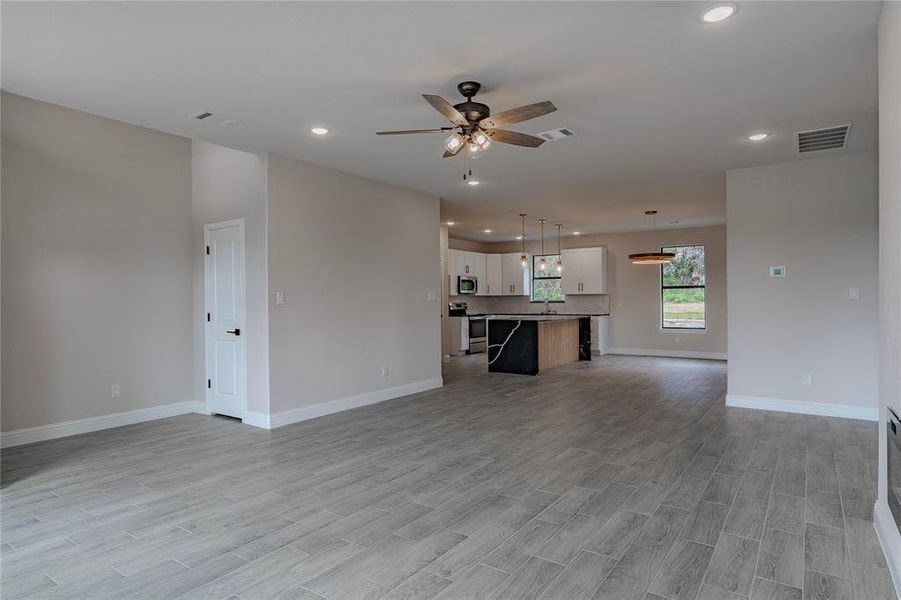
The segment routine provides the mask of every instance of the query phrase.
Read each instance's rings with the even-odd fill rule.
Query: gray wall
[[[191,153],[193,220],[194,311],[194,398],[205,402],[206,384],[205,366],[204,247],[204,224],[243,218],[245,241],[245,275],[246,321],[242,328],[246,335],[247,398],[246,407],[248,411],[264,414],[269,413],[268,346],[266,177],[265,157],[194,140]]]
[[[721,226],[620,234],[600,234],[563,238],[562,248],[571,248],[603,246],[608,247],[608,296],[571,296],[565,303],[553,305],[558,312],[609,312],[609,344],[611,348],[632,351],[686,353],[712,357],[725,356],[727,344],[726,267],[726,228]],[[705,244],[707,287],[707,328],[705,332],[665,331],[660,328],[660,267],[646,265],[634,265],[627,259],[630,253],[655,250],[662,245],[685,245]],[[465,297],[475,310],[506,312],[533,312],[543,310],[543,305],[530,303],[528,297]],[[478,251],[497,252],[519,252],[521,241],[479,245]],[[527,242],[526,250],[531,253],[539,252],[539,242]],[[556,239],[552,237],[545,241],[546,251],[556,250]],[[450,248],[461,248],[460,240],[450,240]]]
[[[191,320],[191,190],[190,143],[187,139],[4,93],[2,97],[2,398],[2,429],[6,431],[185,401],[192,399]],[[121,398],[110,398],[110,384],[121,384]]]
[[[901,562],[901,534],[892,523],[887,501],[885,407],[890,406],[901,416],[901,2],[884,2],[882,8],[879,27],[879,201],[879,328],[880,348],[879,367],[880,377],[879,390],[880,422],[879,479],[877,513],[885,516],[885,522],[881,532],[883,544],[894,548],[895,559]],[[896,571],[896,585],[901,593],[901,564]]]
[[[877,154],[871,152],[811,159],[754,168],[734,170],[727,173],[727,210],[729,322],[729,356],[728,393],[732,395],[874,408],[877,396]],[[786,266],[785,279],[769,279],[769,266]],[[860,288],[860,300],[849,300],[850,287]],[[812,375],[812,386],[802,386],[802,374]]]
[[[439,200],[435,197],[270,154],[268,162],[270,365],[270,403],[274,413],[441,377],[440,305]],[[287,304],[279,307],[274,304],[276,290],[287,291]],[[389,377],[381,376],[381,366],[389,365]]]

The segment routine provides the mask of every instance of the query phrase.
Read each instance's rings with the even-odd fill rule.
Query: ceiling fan
[[[458,84],[457,88],[466,101],[453,105],[440,96],[423,94],[423,98],[454,125],[431,129],[388,131],[379,131],[376,135],[397,135],[431,133],[454,131],[444,142],[445,150],[444,157],[456,156],[466,147],[473,156],[489,149],[492,141],[533,148],[540,146],[545,140],[538,137],[497,127],[526,121],[556,111],[556,107],[549,101],[540,102],[523,106],[492,115],[488,106],[472,99],[481,88],[481,84],[474,81],[466,81]]]

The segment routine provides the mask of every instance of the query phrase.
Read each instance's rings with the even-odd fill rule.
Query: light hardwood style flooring
[[[2,535],[0,583],[3,598],[102,598],[505,599],[723,600],[895,598],[871,520],[877,474],[875,423],[725,408],[726,364],[713,361],[610,356],[563,366],[534,377],[486,373],[484,355],[453,360],[446,368],[444,388],[267,432],[225,418],[189,415],[5,450],[2,454]]]

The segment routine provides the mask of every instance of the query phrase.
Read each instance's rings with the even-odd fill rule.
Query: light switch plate
[[[860,289],[857,287],[851,287],[849,290],[849,299],[854,300],[859,300],[860,298]]]
[[[121,396],[121,389],[119,384],[112,384],[110,388],[110,397],[113,398],[120,398]]]
[[[276,293],[276,304],[279,305],[285,305],[286,303],[286,292],[283,290],[277,290]]]

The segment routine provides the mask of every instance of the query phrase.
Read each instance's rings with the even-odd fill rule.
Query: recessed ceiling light
[[[489,234],[487,233],[492,233],[492,230],[490,229],[486,229],[482,231],[484,231],[484,233]]]
[[[574,230],[573,235],[577,236],[581,234],[581,232],[579,231],[575,231]]]
[[[524,236],[518,235],[514,238],[517,240],[522,240]]]
[[[732,3],[721,3],[709,7],[702,12],[700,16],[701,22],[710,24],[724,21],[735,14],[738,9],[737,5]]]
[[[480,182],[479,180],[475,180],[471,179],[467,181],[467,184],[471,186],[477,186],[481,183]]]
[[[312,133],[318,136],[322,136],[328,134],[330,130],[328,128],[322,127],[314,127],[310,129],[311,133]]]
[[[453,221],[449,221],[445,224],[448,226],[452,226],[455,225],[455,222]]]
[[[749,140],[754,141],[761,141],[767,138],[770,134],[762,132],[760,133],[756,133],[749,136],[748,137]]]

